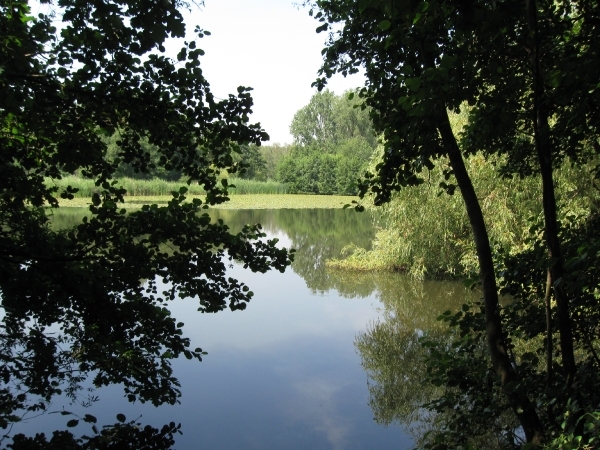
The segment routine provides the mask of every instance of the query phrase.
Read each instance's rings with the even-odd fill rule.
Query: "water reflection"
[[[333,288],[336,281],[330,278],[330,272],[324,270],[326,260],[335,257],[340,257],[342,248],[350,244],[354,244],[359,247],[369,249],[375,233],[370,212],[357,213],[353,210],[331,209],[306,209],[298,210],[290,209],[268,210],[228,210],[210,209],[206,211],[214,221],[221,220],[230,227],[233,232],[238,232],[244,225],[260,223],[270,236],[279,237],[282,241],[282,245],[294,248],[298,251],[292,269],[304,279],[311,290],[323,292]],[[78,224],[84,215],[89,215],[85,208],[66,208],[55,212],[51,219],[54,227],[58,229],[72,227]]]
[[[213,220],[222,219],[235,232],[247,223],[261,223],[270,237],[279,237],[283,245],[298,249],[292,272],[254,274],[234,265],[229,274],[249,285],[255,294],[246,311],[199,315],[194,301],[173,301],[170,308],[174,316],[185,323],[184,334],[209,353],[202,364],[194,364],[187,360],[175,361],[174,372],[181,382],[183,395],[180,405],[156,408],[125,402],[119,385],[99,390],[100,401],[93,411],[81,410],[96,415],[101,423],[113,423],[116,412],[123,412],[131,419],[143,414],[142,422],[157,426],[169,421],[181,422],[184,435],[177,438],[176,448],[191,449],[203,446],[208,448],[307,449],[411,449],[415,441],[400,427],[383,427],[379,425],[400,422],[406,424],[420,417],[409,412],[427,395],[418,384],[423,368],[419,365],[417,340],[423,333],[437,333],[435,316],[462,303],[465,293],[460,285],[449,283],[420,283],[398,274],[372,274],[327,270],[324,265],[326,259],[340,256],[341,249],[351,243],[367,248],[374,234],[370,215],[346,210],[265,210],[253,211],[209,210]],[[77,224],[86,210],[62,210],[53,217],[54,226],[63,228]],[[44,418],[43,422],[30,421],[31,430],[48,432],[65,426],[62,416],[55,414]],[[76,406],[67,406],[68,410],[79,411]]]
[[[448,331],[447,325],[434,319],[437,315],[446,310],[457,310],[464,302],[477,299],[478,293],[467,290],[459,283],[436,281],[421,282],[405,277],[396,277],[392,279],[383,279],[378,283],[379,296],[383,309],[381,316],[369,325],[366,331],[362,331],[356,336],[355,344],[361,358],[361,363],[369,378],[369,403],[373,411],[375,422],[384,425],[397,423],[407,430],[418,442],[425,432],[436,426],[435,418],[420,407],[442,394],[442,387],[422,383],[428,373],[424,363],[425,350],[420,341],[425,338],[430,341],[445,342]]]
[[[297,250],[292,269],[304,279],[310,289],[316,292],[322,292],[334,288],[335,280],[330,278],[330,272],[324,269],[326,260],[336,257],[340,257],[342,248],[350,244],[369,249],[375,233],[372,223],[372,219],[369,213],[358,213],[353,210],[331,209],[296,210],[247,210],[243,211],[221,210],[211,210],[211,217],[224,220],[234,231],[249,223],[261,223],[266,231],[273,235],[284,235],[287,239],[286,244]]]

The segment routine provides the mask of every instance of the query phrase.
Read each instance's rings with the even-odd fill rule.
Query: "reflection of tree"
[[[83,217],[91,215],[87,208],[62,208],[56,209],[49,216],[53,229],[56,230],[70,229],[80,224]]]
[[[353,210],[331,209],[281,209],[277,210],[216,210],[209,212],[214,219],[222,219],[234,232],[247,223],[261,223],[265,231],[272,233],[284,232],[289,238],[292,247],[296,249],[295,261],[292,266],[293,270],[305,280],[309,288],[315,291],[325,291],[337,287],[336,277],[332,277],[332,272],[325,270],[325,263],[329,258],[340,257],[342,248],[352,243],[362,247],[368,248],[374,236],[374,229],[372,224],[371,217],[368,213],[357,213]]]
[[[210,209],[207,210],[213,221],[222,220],[235,233],[239,232],[244,225],[260,223],[266,232],[272,234],[285,233],[291,241],[291,247],[297,250],[292,268],[299,275],[304,278],[309,288],[315,291],[324,291],[334,288],[339,289],[336,275],[333,279],[330,272],[325,270],[325,263],[329,258],[340,257],[342,248],[351,243],[363,248],[370,248],[371,241],[374,237],[374,229],[370,213],[357,213],[353,210],[331,209],[289,209],[267,210],[228,210]],[[80,222],[82,217],[89,212],[84,208],[65,208],[57,211],[52,218],[53,228],[60,229],[68,228]],[[364,291],[366,288],[356,286]]]
[[[374,234],[370,216],[366,213],[360,214],[350,210],[322,210],[312,210],[310,215],[290,214],[282,216],[281,225],[285,230],[297,251],[292,268],[299,275],[303,277],[309,288],[315,291],[325,291],[334,287],[330,272],[325,269],[325,263],[328,259],[340,256],[342,248],[351,243],[369,246]],[[301,211],[292,211],[298,213]]]
[[[367,330],[356,337],[355,345],[369,378],[370,405],[377,423],[386,425],[397,423],[409,429],[419,441],[424,432],[436,426],[436,416],[420,407],[442,395],[443,389],[425,381],[427,370],[424,360],[426,350],[420,343],[421,338],[442,343],[446,341],[446,325],[434,319],[446,310],[455,310],[473,294],[465,290],[461,283],[442,281],[419,281],[399,273],[363,272],[325,268],[326,259],[339,256],[342,248],[351,243],[364,247],[368,246],[374,233],[370,215],[347,210],[307,209],[301,210],[208,210],[213,221],[222,220],[235,234],[246,224],[261,223],[265,231],[272,235],[285,234],[297,251],[293,270],[304,279],[309,287],[316,291],[336,290],[344,297],[365,297],[376,293],[383,306],[381,319],[371,324]],[[67,222],[72,219],[79,221],[85,210],[79,210],[72,218],[68,215],[54,218],[55,223]]]
[[[370,325],[367,331],[359,334],[356,339],[355,344],[369,378],[370,405],[377,423],[387,425],[395,422],[409,429],[418,441],[423,433],[436,425],[435,416],[420,407],[440,395],[442,389],[424,381],[428,372],[424,359],[426,350],[420,343],[421,338],[426,337],[431,341],[445,341],[447,328],[443,323],[436,321],[436,317],[445,310],[453,310],[473,296],[460,283],[427,281],[423,282],[397,274],[378,275],[373,280],[384,308],[381,319]],[[342,276],[341,281],[345,280],[347,276]]]

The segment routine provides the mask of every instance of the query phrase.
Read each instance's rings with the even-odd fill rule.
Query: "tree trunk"
[[[546,380],[546,387],[549,393],[553,383],[553,337],[552,314],[551,304],[552,294],[552,275],[549,267],[547,270],[547,275],[544,302],[546,317],[546,365],[547,369]],[[546,408],[549,423],[556,425],[555,417],[553,409],[553,405],[548,402]]]
[[[507,352],[502,325],[498,311],[499,302],[492,254],[487,231],[480,205],[450,125],[446,109],[439,111],[439,130],[456,179],[462,195],[473,232],[480,269],[485,313],[487,340],[493,367],[500,378],[502,386],[512,408],[524,430],[527,441],[536,445],[544,442],[544,429],[534,406],[521,389],[515,387],[517,375],[511,363]]]
[[[548,249],[548,255],[557,308],[558,329],[560,334],[560,344],[564,370],[567,382],[567,388],[571,387],[576,371],[570,313],[569,299],[562,288],[562,284],[564,273],[560,245],[556,203],[553,179],[552,152],[550,140],[550,133],[547,110],[544,104],[545,93],[541,72],[539,52],[539,37],[537,29],[537,13],[535,0],[526,0],[528,29],[530,40],[530,56],[533,82],[534,104],[534,136],[542,180],[543,203],[545,227],[545,238]]]

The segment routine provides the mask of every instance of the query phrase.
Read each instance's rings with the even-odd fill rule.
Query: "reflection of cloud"
[[[338,382],[314,377],[308,380],[300,381],[292,384],[297,397],[291,401],[286,412],[291,416],[293,420],[306,422],[317,431],[325,434],[333,450],[340,450],[346,447],[351,428],[350,421],[339,412],[336,403],[336,395],[344,386]]]

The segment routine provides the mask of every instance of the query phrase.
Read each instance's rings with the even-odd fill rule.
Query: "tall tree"
[[[200,68],[201,50],[195,41],[186,42],[175,60],[163,55],[165,39],[184,37],[185,29],[179,0],[166,2],[61,0],[56,7],[43,1],[49,12],[33,16],[28,0],[12,0],[0,2],[0,263],[0,289],[3,314],[0,329],[1,361],[0,426],[7,427],[19,411],[43,409],[60,390],[76,397],[80,382],[91,373],[96,386],[122,382],[128,400],[175,403],[180,393],[169,362],[180,355],[201,360],[201,349],[194,350],[167,306],[175,297],[197,299],[200,312],[244,309],[252,294],[248,287],[226,275],[226,258],[238,260],[253,271],[282,270],[290,263],[287,250],[276,248],[276,240],[264,240],[260,225],[248,226],[234,236],[223,223],[212,223],[203,208],[227,200],[227,185],[217,183],[220,170],[237,171],[231,154],[242,144],[257,144],[268,137],[258,124],[247,123],[253,103],[248,88],[239,87],[237,95],[216,101]],[[180,171],[190,182],[202,183],[207,193],[206,204],[186,201],[185,186],[175,193],[167,206],[147,205],[131,213],[120,207],[126,193],[112,177],[121,162],[145,173],[150,169],[145,142],[157,148],[158,162],[165,170]],[[58,231],[51,229],[48,218],[61,199],[73,197],[72,186],[60,191],[45,179],[60,179],[61,173],[77,171],[94,181],[102,190],[91,199],[90,216],[74,228]],[[120,150],[117,158],[108,157],[105,137],[118,133]],[[198,39],[210,33],[195,28]],[[60,31],[53,23],[61,19]]]
[[[584,162],[598,152],[598,85],[600,81],[599,54],[594,43],[600,36],[597,24],[599,15],[597,2],[564,2],[528,1],[523,4],[518,3],[504,13],[504,21],[514,24],[511,31],[497,27],[495,33],[488,36],[494,41],[492,53],[479,45],[478,57],[487,63],[480,74],[488,85],[479,91],[478,100],[472,111],[470,124],[463,140],[467,150],[482,149],[488,152],[504,152],[510,157],[502,172],[517,174],[539,173],[541,177],[544,215],[544,237],[547,249],[548,285],[556,300],[556,313],[563,369],[567,386],[572,384],[577,371],[574,350],[570,299],[564,290],[568,276],[562,250],[555,189],[554,170],[568,158],[575,163]],[[549,326],[548,337],[550,341],[552,330]]]
[[[290,131],[296,144],[303,146],[315,146],[323,148],[331,148],[347,140],[360,137],[366,140],[370,146],[375,147],[377,143],[377,137],[373,130],[368,109],[361,107],[362,103],[352,90],[339,96],[328,90],[325,90],[314,94],[308,104],[296,112],[290,126]]]
[[[287,184],[291,192],[304,192],[320,194],[332,194],[355,195],[357,191],[357,180],[369,161],[377,144],[377,136],[373,130],[367,109],[353,92],[347,92],[340,97],[327,90],[314,94],[308,105],[297,111],[290,126],[290,131],[295,141],[289,154],[279,162],[278,179]]]

